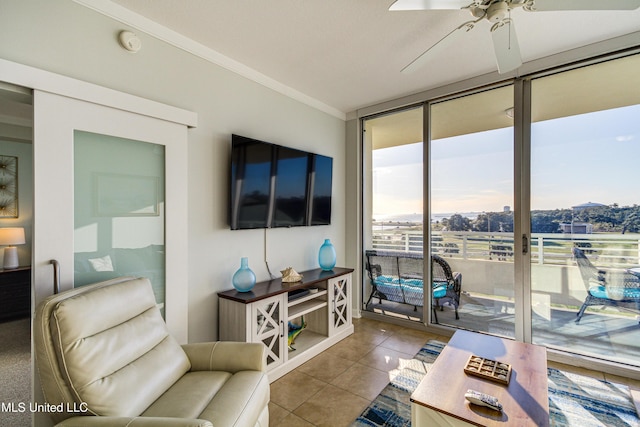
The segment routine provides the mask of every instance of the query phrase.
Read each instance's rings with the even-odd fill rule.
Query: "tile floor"
[[[404,362],[411,359],[429,339],[437,339],[446,342],[449,338],[374,320],[361,318],[354,320],[355,333],[271,384],[270,423],[271,427],[308,426],[328,426],[332,427],[349,426],[388,383]],[[601,379],[606,377],[603,373],[550,362],[549,366],[586,375],[591,375]],[[608,380],[627,384],[640,390],[640,382],[606,374]]]

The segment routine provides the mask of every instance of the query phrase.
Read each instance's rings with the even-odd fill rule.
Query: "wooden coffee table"
[[[440,425],[453,426],[527,426],[544,427],[549,426],[549,415],[546,348],[539,346],[477,333],[459,330],[455,333],[411,397],[412,415],[412,426],[436,426]],[[508,385],[466,374],[463,369],[472,355],[510,364],[512,368],[510,380]],[[503,407],[502,413],[485,407],[470,404],[463,396],[469,388],[497,397]]]

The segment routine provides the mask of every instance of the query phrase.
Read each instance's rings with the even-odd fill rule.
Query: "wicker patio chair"
[[[455,318],[459,319],[458,309],[460,302],[460,297],[462,282],[462,277],[461,273],[452,271],[450,266],[444,259],[437,255],[432,255],[432,279],[434,300],[437,306],[443,309],[443,304],[449,304],[453,306],[455,310]]]
[[[573,254],[580,271],[587,293],[585,300],[577,314],[576,324],[581,320],[587,307],[592,306],[613,306],[618,308],[640,312],[640,278],[632,274],[622,271],[607,271],[596,268],[586,256],[581,249],[574,247]]]
[[[378,298],[380,304],[385,300],[402,303],[406,303],[403,290],[400,284],[400,275],[398,267],[398,257],[401,255],[391,254],[390,252],[382,251],[366,250],[367,264],[367,271],[372,287],[372,291],[367,301],[366,306],[374,298]],[[422,299],[419,304],[422,305]]]
[[[406,304],[414,306],[415,311],[424,304],[423,263],[423,255],[404,252],[368,250],[365,253],[367,259],[366,266],[372,289],[371,293],[365,305],[367,307],[373,298],[378,298],[380,305],[385,300]],[[462,277],[460,273],[452,272],[448,262],[436,255],[432,255],[432,269],[433,279],[432,284],[433,310],[436,323],[438,323],[436,307],[443,309],[444,304],[451,304],[455,310],[456,319],[459,319],[458,310]]]

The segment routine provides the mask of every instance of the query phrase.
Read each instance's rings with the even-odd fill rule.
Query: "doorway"
[[[16,236],[11,233],[16,231],[19,239],[14,241],[18,264],[4,263],[4,254],[9,251],[4,244],[0,249],[0,302],[0,383],[0,401],[4,406],[0,415],[0,425],[31,426],[31,416],[27,409],[31,398],[31,261],[33,206],[33,145],[32,141],[33,105],[31,89],[0,83],[0,234],[9,233],[3,243],[9,244]]]

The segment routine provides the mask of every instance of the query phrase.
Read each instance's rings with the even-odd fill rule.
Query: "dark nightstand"
[[[27,266],[6,270],[0,270],[0,321],[17,318],[29,317],[31,309],[31,267]]]

